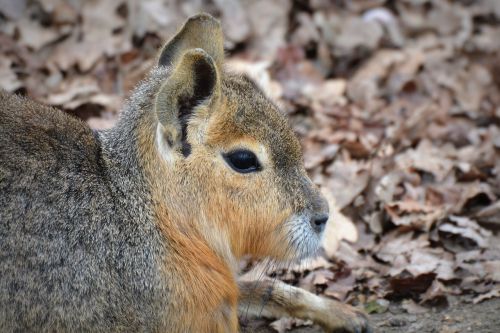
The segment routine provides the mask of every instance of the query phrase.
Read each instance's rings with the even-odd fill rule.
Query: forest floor
[[[500,299],[492,299],[476,305],[466,302],[464,297],[455,297],[450,300],[449,306],[445,308],[434,308],[422,313],[409,314],[400,303],[395,302],[391,303],[387,311],[381,314],[371,314],[370,319],[375,332],[384,333],[460,333],[464,332],[483,333],[494,333],[499,332],[500,326]],[[270,321],[260,319],[247,322],[243,328],[243,333],[275,333],[276,331],[269,326]],[[320,327],[316,326],[292,328],[289,332],[298,333],[318,333],[325,332]]]

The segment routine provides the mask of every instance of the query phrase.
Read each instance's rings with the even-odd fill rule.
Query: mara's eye
[[[261,167],[257,158],[254,153],[248,150],[236,150],[223,155],[227,163],[236,171],[240,173],[247,173],[259,171]]]

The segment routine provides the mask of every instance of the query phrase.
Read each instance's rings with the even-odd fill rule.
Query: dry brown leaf
[[[272,80],[269,72],[269,68],[272,64],[268,61],[251,62],[243,59],[238,59],[234,58],[226,61],[226,66],[235,72],[245,74],[261,87],[262,91],[274,101],[279,101],[283,93],[281,85],[277,81]]]
[[[352,160],[350,161],[337,159],[334,163],[327,168],[327,171],[330,176],[327,182],[326,186],[335,199],[336,206],[340,209],[342,209],[351,203],[358,195],[362,193],[368,184],[370,177],[367,167],[365,163]]]
[[[290,1],[284,0],[269,1],[263,0],[247,0],[242,2],[245,11],[252,31],[252,37],[250,41],[250,47],[257,56],[262,59],[270,59],[275,55],[279,48],[285,46],[285,35],[287,31],[288,19],[287,12],[291,5]]]
[[[474,298],[473,301],[474,304],[477,304],[486,300],[497,297],[500,297],[500,288],[496,288],[484,294],[482,294]]]
[[[307,171],[315,168],[322,164],[330,161],[334,159],[338,152],[340,148],[340,146],[336,144],[331,144],[325,145],[320,143],[316,141],[309,140],[303,143],[305,148],[304,155],[304,165]]]
[[[63,0],[39,0],[39,2],[43,8],[50,16],[53,24],[58,26],[64,24],[76,24],[78,19],[78,13],[74,5],[77,2],[70,2]]]
[[[408,312],[410,314],[421,314],[425,313],[429,311],[428,309],[416,303],[411,299],[407,299],[402,301],[402,308]]]
[[[11,68],[12,62],[11,60],[5,57],[0,57],[0,88],[1,88],[9,92],[13,92],[23,86],[23,84],[17,77],[17,76]]]
[[[358,49],[374,50],[378,46],[380,41],[384,34],[383,26],[379,22],[371,20],[364,20],[359,17],[355,17],[351,16],[343,17],[339,15],[331,14],[327,16],[320,12],[316,15],[315,20],[323,34],[326,41],[330,46],[334,55],[339,56],[351,55]]]
[[[23,17],[22,19],[18,21],[16,25],[19,32],[20,37],[20,42],[25,45],[36,51],[40,50],[43,47],[55,41],[63,35],[69,32],[69,30],[65,28],[65,33],[60,32],[55,29],[47,28],[42,26],[37,22],[27,17]]]
[[[391,66],[404,60],[405,56],[401,51],[389,50],[381,50],[376,53],[365,65],[358,70],[352,79],[350,79],[347,85],[347,95],[351,100],[364,106],[368,106],[373,100],[381,96],[380,86],[380,82],[386,78],[389,73],[389,70]]]
[[[396,194],[401,194],[401,190],[399,186],[403,179],[403,175],[399,172],[395,171],[387,174],[382,177],[377,184],[375,188],[375,193],[380,201],[384,203],[388,203],[393,201]]]
[[[483,265],[485,270],[487,274],[486,278],[496,282],[500,282],[500,260],[492,260],[490,261],[485,261]]]
[[[82,3],[80,10],[82,17],[82,34],[73,33],[71,37],[56,45],[48,61],[65,70],[76,64],[81,71],[85,72],[90,70],[101,57],[110,56],[128,51],[131,47],[131,41],[126,39],[124,35],[115,35],[114,31],[121,29],[125,26],[125,21],[116,12],[119,3],[112,1],[89,0]]]
[[[21,18],[26,8],[27,2],[27,0],[20,0],[16,1],[6,0],[0,0],[0,12],[8,18],[14,20]]]
[[[495,202],[495,203],[480,210],[476,213],[474,214],[474,218],[481,223],[489,224],[490,225],[495,226],[495,228],[500,228],[500,201]]]
[[[475,247],[486,248],[489,243],[489,237],[491,236],[491,232],[481,227],[474,221],[466,217],[452,216],[449,217],[450,223],[442,223],[437,229],[444,234],[453,235],[463,241],[455,246],[452,243],[453,239],[448,238],[449,242],[448,247],[457,251],[463,247],[469,249]]]
[[[342,301],[346,299],[347,295],[355,288],[356,284],[355,278],[353,274],[349,274],[346,278],[338,279],[328,282],[328,286],[323,293],[327,296],[333,297],[337,299]]]
[[[454,164],[453,159],[455,152],[452,146],[444,147],[437,147],[427,140],[421,141],[416,149],[410,149],[396,157],[396,162],[399,168],[405,170],[411,169],[422,170],[430,173],[435,176],[437,181],[443,181],[453,168]]]
[[[335,253],[339,246],[341,241],[344,240],[355,243],[358,238],[358,233],[356,228],[352,221],[342,214],[336,204],[335,199],[329,191],[322,189],[322,192],[327,200],[329,205],[330,217],[325,228],[322,240],[322,246],[327,257],[332,257]]]
[[[315,110],[320,112],[326,107],[331,107],[337,105],[344,106],[347,102],[345,95],[346,85],[346,81],[342,79],[332,79],[326,80],[320,84],[309,84],[304,87],[302,91],[303,95],[311,99],[311,107]]]
[[[398,226],[406,226],[415,228],[420,230],[429,231],[434,224],[441,218],[444,217],[444,210],[439,208],[422,204],[413,200],[407,200],[385,204],[385,210],[391,218],[392,222]]]
[[[270,325],[276,332],[280,333],[284,333],[290,330],[295,327],[312,326],[312,322],[308,320],[303,320],[295,318],[283,317],[271,323]]]
[[[100,89],[95,79],[90,77],[79,77],[81,78],[76,78],[71,81],[65,81],[60,88],[61,92],[50,94],[45,101],[47,104],[61,106],[69,109],[73,109],[83,104],[88,102],[91,96],[99,93]]]
[[[374,254],[378,259],[387,263],[392,263],[397,256],[415,249],[415,248],[424,247],[428,246],[429,243],[427,239],[421,236],[413,241],[413,232],[401,233],[397,231],[393,231],[393,232],[385,237],[384,241],[375,246],[374,250]]]
[[[327,259],[322,256],[316,256],[311,258],[307,258],[301,261],[300,262],[290,266],[290,271],[291,271],[302,274],[306,271],[313,271],[317,270],[321,268],[327,269],[333,266],[333,264],[327,260]]]
[[[421,300],[420,304],[435,304],[440,303],[447,302],[446,294],[448,293],[448,289],[440,282],[434,279],[432,283],[422,296],[422,300]]]
[[[225,34],[227,38],[233,42],[238,43],[244,41],[251,36],[251,29],[250,25],[248,21],[247,14],[243,7],[241,2],[236,0],[213,0],[222,13],[222,23]]]
[[[435,278],[435,274],[431,273],[422,274],[417,276],[413,276],[407,272],[403,272],[397,276],[391,277],[390,282],[391,289],[390,293],[394,296],[401,297],[410,297],[421,294],[428,291],[430,300],[441,295],[437,289],[433,289],[429,292],[429,291],[431,286],[436,283]]]

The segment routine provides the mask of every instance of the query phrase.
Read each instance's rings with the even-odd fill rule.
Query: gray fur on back
[[[159,331],[164,325],[168,294],[160,270],[166,251],[162,237],[151,216],[146,180],[140,171],[135,132],[138,121],[150,108],[151,98],[166,74],[164,69],[154,69],[150,78],[139,86],[127,105],[117,126],[108,132],[94,133],[84,123],[61,112],[0,91],[0,332],[88,331],[97,332],[124,331]]]

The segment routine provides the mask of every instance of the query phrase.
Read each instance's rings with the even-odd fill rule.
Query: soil
[[[419,314],[409,314],[402,307],[400,303],[392,303],[387,312],[380,314],[374,314],[370,316],[375,332],[382,333],[394,333],[398,332],[411,333],[460,333],[464,332],[483,333],[496,333],[500,332],[500,299],[496,299],[488,300],[478,304],[472,304],[463,298],[455,298],[449,297],[449,306],[445,308],[430,308],[427,312]],[[272,328],[268,327],[268,321],[262,320],[254,320],[243,326],[242,332],[248,333],[252,332],[259,333],[277,333]],[[297,333],[320,333],[325,331],[315,325],[314,327],[302,327],[294,329],[288,332]]]

